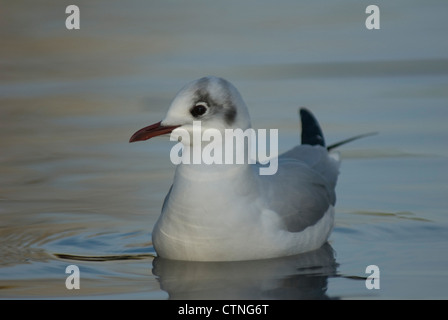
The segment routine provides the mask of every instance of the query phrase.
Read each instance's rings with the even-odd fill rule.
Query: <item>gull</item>
[[[366,135],[357,136],[327,147],[320,125],[312,113],[305,108],[300,108],[301,126],[301,144],[278,156],[278,171],[271,175],[259,175],[260,163],[249,162],[230,164],[180,163],[176,167],[173,183],[164,201],[161,213],[152,231],[152,242],[158,256],[173,260],[196,261],[235,261],[268,259],[294,255],[318,249],[328,240],[334,225],[336,196],[335,191],[340,165],[339,153],[331,152],[335,147]],[[173,134],[182,130],[193,135],[193,122],[200,121],[202,130],[213,129],[223,133],[227,129],[250,129],[251,125],[248,109],[239,92],[229,81],[219,77],[209,76],[191,82],[184,86],[174,98],[163,120],[139,130],[132,135],[130,142],[141,141],[162,135]],[[194,148],[190,142],[184,142],[182,153],[190,151]]]

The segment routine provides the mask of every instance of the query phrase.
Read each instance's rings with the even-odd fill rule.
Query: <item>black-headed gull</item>
[[[264,259],[293,255],[317,249],[327,241],[334,225],[335,188],[339,171],[340,162],[337,154],[329,153],[330,147],[326,147],[323,135],[318,122],[308,110],[301,108],[300,113],[302,124],[302,143],[278,157],[278,170],[273,175],[260,175],[258,163],[228,164],[191,164],[181,163],[177,165],[173,183],[165,199],[161,214],[152,232],[154,247],[158,255],[166,259],[197,261],[230,261]],[[204,77],[188,84],[178,93],[172,102],[164,119],[157,123],[139,130],[131,137],[130,142],[145,140],[157,136],[182,130],[193,135],[193,122],[200,121],[202,130],[213,128],[224,134],[224,129],[250,129],[251,123],[247,108],[239,92],[230,82],[218,77]],[[194,147],[185,143],[183,153]]]

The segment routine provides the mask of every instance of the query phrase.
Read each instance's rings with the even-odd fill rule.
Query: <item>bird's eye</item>
[[[190,112],[192,116],[196,118],[206,113],[207,109],[207,106],[205,104],[201,103],[196,105],[192,108],[191,108]]]

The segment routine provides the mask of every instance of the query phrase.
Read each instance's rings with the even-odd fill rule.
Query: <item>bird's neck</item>
[[[254,180],[254,171],[250,164],[215,164],[217,163],[207,164],[203,163],[197,164],[188,164],[180,163],[176,169],[176,174],[179,178],[191,181],[203,182],[210,181],[220,181],[223,183],[232,181],[236,182],[241,179],[248,181]]]
[[[256,188],[258,178],[255,169],[254,165],[246,161],[233,161],[224,162],[226,156],[222,155],[222,161],[210,161],[211,159],[202,158],[202,161],[188,161],[182,162],[177,166],[174,181],[174,185],[183,185],[187,188],[183,190],[201,189],[203,194],[210,192],[212,196],[214,192],[227,190],[230,191],[235,188],[235,185],[244,185],[249,188]],[[193,150],[193,147],[185,147],[184,152],[190,153],[190,160],[194,160],[191,154],[199,150]],[[206,150],[202,147],[202,151]]]

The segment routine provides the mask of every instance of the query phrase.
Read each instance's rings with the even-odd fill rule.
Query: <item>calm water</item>
[[[316,1],[312,3],[253,1],[199,2],[143,1],[76,1],[81,11],[81,29],[70,31],[65,28],[65,8],[70,2],[28,1],[2,3],[0,65],[0,298],[87,298],[104,299],[231,298],[260,299],[335,298],[348,299],[448,299],[448,142],[448,50],[446,18],[447,1],[397,1],[381,4],[381,30],[366,30],[365,25],[367,1]],[[255,128],[279,128],[280,150],[286,150],[299,141],[298,106],[308,106],[320,120],[329,143],[365,132],[376,131],[380,134],[347,145],[340,149],[343,160],[339,182],[336,226],[327,247],[304,255],[274,260],[231,263],[191,263],[167,261],[157,258],[151,243],[151,232],[175,172],[169,160],[170,142],[165,138],[130,145],[127,140],[136,129],[160,120],[174,95],[186,82],[208,74],[226,77],[239,88],[249,107]],[[81,290],[67,290],[65,268],[74,263],[81,271]],[[380,289],[367,290],[365,284],[366,266],[377,265],[380,270]]]

